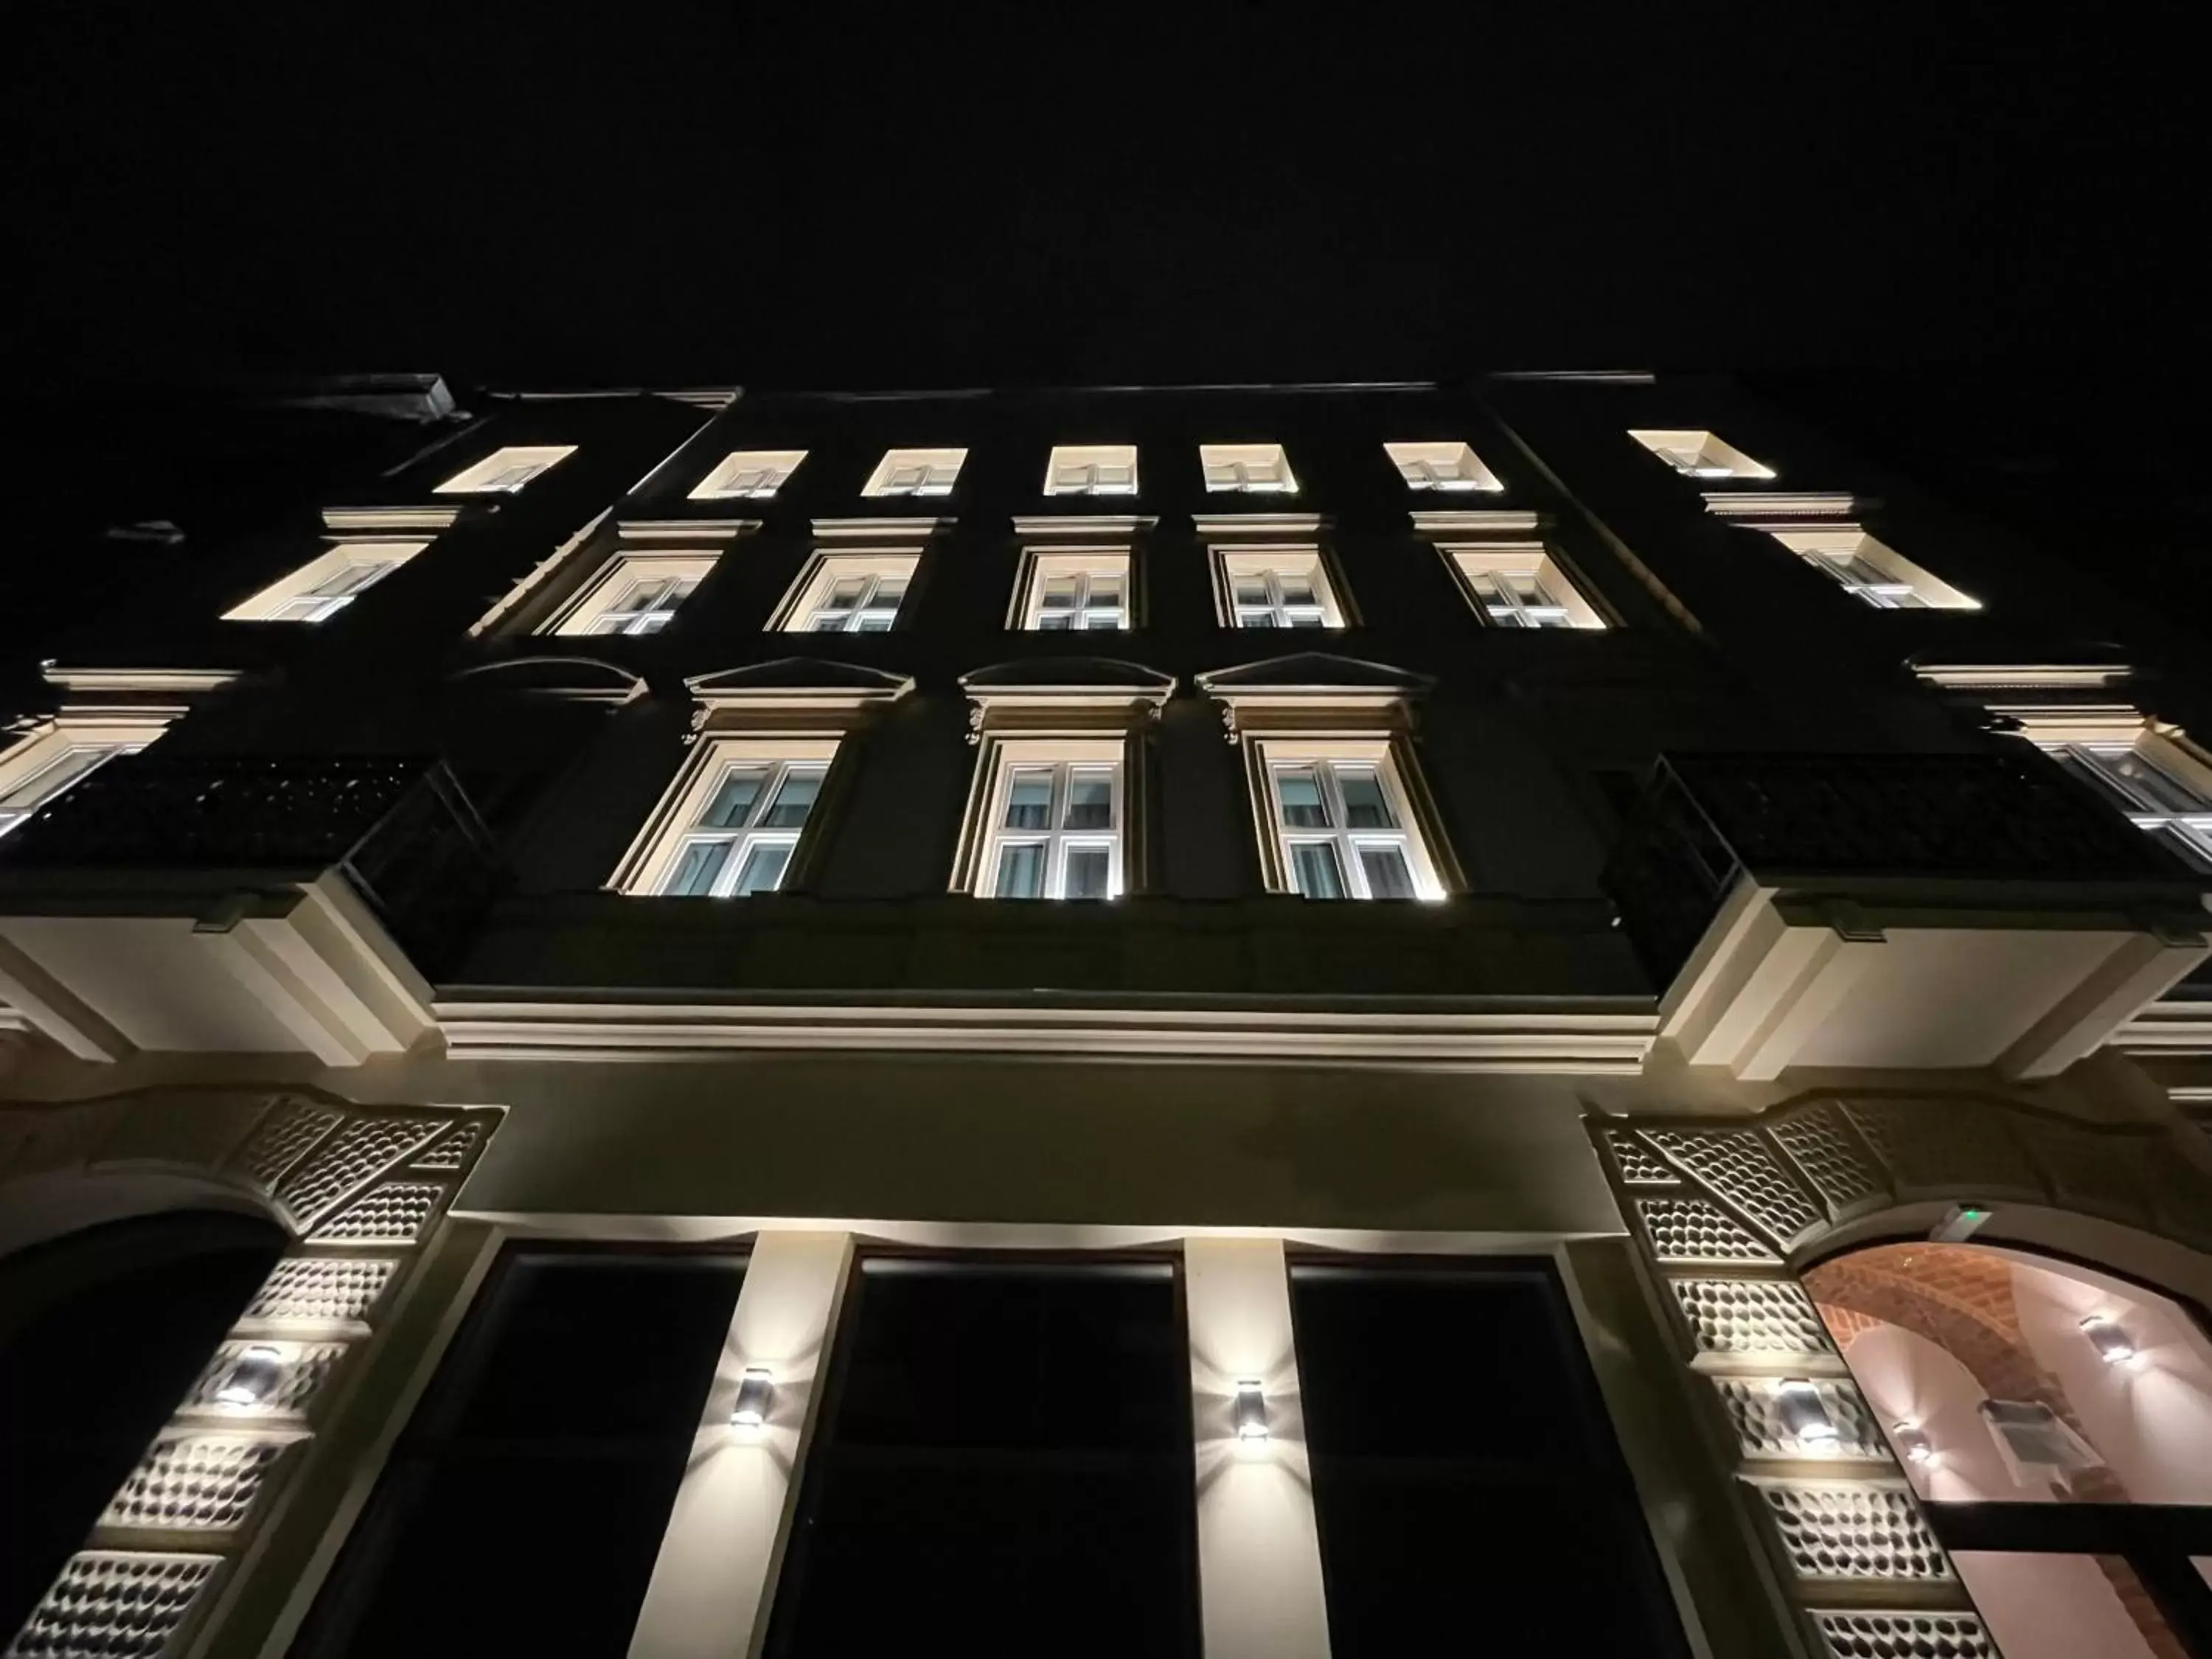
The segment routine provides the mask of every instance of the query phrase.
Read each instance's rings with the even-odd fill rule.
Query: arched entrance
[[[1995,1093],[1867,1091],[1808,1094],[1753,1115],[1590,1116],[1591,1136],[1658,1286],[1708,1440],[1809,1652],[1841,1659],[1909,1654],[1938,1659],[2132,1659],[2212,1654],[2212,1370],[2199,1309],[2212,1300],[2212,1165],[2203,1146],[2161,1123],[2086,1121]],[[2066,1626],[2048,1613],[2070,1577],[2075,1601],[2104,1619],[2074,1645],[2031,1645]],[[2110,1355],[2133,1386],[2119,1395],[2085,1380]],[[1971,1497],[1927,1478],[1944,1462],[1984,1482]],[[1981,1225],[1966,1250],[1929,1243],[1931,1233],[1958,1240],[1968,1208]],[[2170,1460],[2193,1460],[2208,1473],[2178,1485]],[[2038,1472],[2056,1462],[2068,1477],[2056,1493]],[[1927,1437],[1935,1467],[1914,1461],[1915,1434]],[[1977,1604],[1987,1593],[2007,1610],[1985,1622]],[[1930,1379],[1941,1373],[1950,1403],[1937,1413]],[[2142,1419],[2155,1398],[2161,1427],[2149,1436]]]
[[[2193,1311],[2154,1291],[2052,1257],[1986,1245],[1917,1241],[1873,1246],[1832,1257],[1806,1272],[1802,1279],[1953,1564],[2007,1659],[2178,1659],[2212,1652],[2212,1346]]]
[[[221,1212],[185,1211],[106,1223],[0,1258],[0,1629],[16,1631],[95,1524],[285,1248],[288,1235],[274,1221]]]

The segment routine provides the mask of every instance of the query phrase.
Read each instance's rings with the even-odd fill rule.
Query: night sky
[[[2203,100],[2177,36],[2102,9],[2054,33],[2015,5],[1756,9],[1339,5],[1325,29],[1261,5],[1117,9],[501,7],[270,9],[51,4],[15,9],[4,59],[13,313],[34,374],[122,380],[341,369],[437,369],[458,384],[848,386],[1460,376],[1482,368],[1858,365],[2178,353],[2205,343],[2186,247],[2203,210]]]

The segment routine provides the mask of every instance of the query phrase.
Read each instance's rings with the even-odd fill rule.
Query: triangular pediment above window
[[[1322,653],[1302,653],[1201,673],[1195,679],[1200,691],[1221,703],[1228,737],[1235,742],[1247,731],[1267,729],[1394,731],[1410,727],[1413,705],[1432,684],[1431,678],[1393,666]]]
[[[959,683],[971,702],[970,732],[978,734],[1016,728],[1124,729],[1155,714],[1176,688],[1176,677],[1127,660],[1095,657],[1069,656],[1025,659],[992,665],[962,676]]]
[[[597,659],[550,655],[520,658],[471,667],[452,677],[454,689],[474,693],[526,695],[571,702],[624,705],[647,694],[647,684],[633,672]]]

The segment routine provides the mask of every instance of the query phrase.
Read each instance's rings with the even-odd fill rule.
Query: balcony
[[[1741,1079],[1770,1079],[1793,1067],[1993,1067],[2016,1079],[2053,1075],[2100,1045],[2126,1020],[2208,956],[2206,880],[2030,753],[2022,755],[1694,755],[1665,759],[1608,865],[1604,880],[1644,967],[1663,988],[1660,1035],[1690,1065],[1723,1066]]]
[[[501,883],[500,860],[472,807],[442,763],[386,757],[289,758],[167,756],[155,751],[114,761],[47,805],[0,845],[0,1022],[33,1028],[83,1059],[115,1060],[134,1052],[307,1053],[334,1066],[404,1050],[433,1025],[428,981],[460,949]]]

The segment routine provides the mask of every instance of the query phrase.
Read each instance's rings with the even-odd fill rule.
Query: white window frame
[[[864,497],[931,497],[950,495],[969,452],[963,448],[888,449],[860,491]]]
[[[1050,453],[1043,487],[1045,495],[1136,495],[1139,491],[1138,453],[1134,445],[1056,446]]]
[[[1013,631],[1045,632],[1127,632],[1134,627],[1133,562],[1129,548],[1060,548],[1026,550],[1009,627]],[[1048,582],[1069,577],[1079,580],[1078,599],[1068,629],[1048,629],[1043,625],[1043,601]],[[1088,603],[1093,581],[1110,574],[1120,581],[1119,622],[1109,623],[1089,620],[1094,611],[1105,609]]]
[[[775,891],[787,890],[805,846],[819,823],[840,740],[832,737],[777,737],[743,735],[703,740],[690,762],[672,783],[612,886],[632,896],[662,896],[679,870],[688,847],[704,842],[726,842],[732,848],[717,875],[713,893],[683,896],[743,896],[729,893],[747,860],[757,848],[776,844],[790,850]],[[713,829],[701,822],[732,771],[763,769],[770,775],[744,825]],[[759,822],[793,768],[817,769],[820,779],[805,820],[795,828],[776,828]]]
[[[678,553],[622,553],[610,560],[556,621],[540,631],[561,635],[647,636],[661,632],[717,564],[717,555],[708,550]],[[629,603],[647,583],[678,582],[677,594],[646,611]],[[606,627],[605,623],[621,617],[620,626]]]
[[[1039,846],[1044,849],[1045,870],[1041,894],[1006,896],[1012,902],[1036,899],[1066,900],[1066,857],[1073,849],[1104,849],[1109,856],[1107,893],[1103,902],[1120,898],[1124,893],[1128,795],[1126,770],[1128,744],[1118,737],[1091,738],[1006,738],[994,741],[978,763],[991,769],[978,830],[981,849],[972,888],[976,897],[996,899],[1002,855],[1012,847]],[[1109,825],[1103,829],[1073,829],[1063,826],[1071,782],[1077,773],[1107,773],[1110,790]],[[1052,778],[1047,824],[1042,828],[1009,827],[1006,823],[1015,774],[1045,772]]]
[[[1297,494],[1298,486],[1281,444],[1253,443],[1249,444],[1200,444],[1200,454],[1206,489],[1211,493]]]
[[[805,450],[731,452],[690,491],[688,499],[773,499],[807,456]]]
[[[1759,526],[1869,606],[1881,609],[1979,610],[1978,602],[1940,580],[1855,525],[1812,527]]]
[[[1334,575],[1320,547],[1311,544],[1252,547],[1216,545],[1212,549],[1218,614],[1222,626],[1229,629],[1274,632],[1340,630],[1347,625]],[[1306,574],[1322,616],[1318,627],[1306,623],[1292,628],[1286,620],[1291,605],[1283,591],[1282,574],[1292,571]],[[1264,577],[1268,598],[1265,605],[1240,606],[1236,595],[1238,580]],[[1263,610],[1284,621],[1272,626],[1246,620],[1245,611]]]
[[[1773,469],[1751,458],[1708,431],[1698,429],[1631,429],[1626,434],[1684,477],[1706,482],[1734,480],[1771,480],[1778,476]]]
[[[921,555],[913,551],[875,550],[817,552],[810,561],[786,597],[770,630],[799,633],[834,632],[854,634],[886,632],[896,627],[918,569]],[[868,578],[871,584],[850,614],[856,620],[864,614],[880,614],[885,608],[872,602],[884,580],[895,576],[901,583],[898,603],[890,608],[886,628],[875,629],[850,626],[830,630],[815,628],[816,618],[830,608],[827,603],[839,582],[858,577]]]
[[[33,817],[40,809],[113,758],[141,750],[162,735],[172,715],[127,720],[65,714],[0,750],[0,836],[4,836]],[[97,756],[81,769],[65,770],[72,757]]]
[[[1603,629],[1607,624],[1557,562],[1549,547],[1543,543],[1439,544],[1439,548],[1469,602],[1486,626],[1510,629]],[[1540,596],[1533,600],[1519,592],[1510,578],[1531,580]]]
[[[1388,846],[1399,850],[1407,867],[1416,902],[1436,902],[1447,897],[1447,889],[1406,777],[1407,762],[1389,736],[1339,736],[1250,738],[1255,816],[1270,856],[1265,873],[1270,890],[1298,895],[1295,848],[1326,844],[1334,849],[1344,902],[1373,902],[1364,867],[1358,855],[1361,848]],[[1281,773],[1309,768],[1316,769],[1330,822],[1322,826],[1287,825],[1276,781]],[[1350,826],[1343,799],[1340,768],[1372,771],[1395,823],[1389,828]]]
[[[2069,728],[2063,720],[2040,721],[2026,720],[2021,734],[2091,787],[2144,832],[2161,839],[2193,863],[2212,868],[2212,764],[2199,757],[2177,730],[2172,736],[2145,723],[2131,731],[2108,727]],[[2149,768],[2180,796],[2194,797],[2199,810],[2175,806],[2132,786],[2110,763],[2130,757]]]
[[[222,614],[224,620],[295,622],[313,625],[327,620],[429,546],[428,541],[384,541],[353,539],[333,544],[325,552]],[[373,569],[375,573],[341,592],[319,596],[317,590],[336,582],[349,570]]]
[[[1457,493],[1503,491],[1504,485],[1465,441],[1385,442],[1385,451],[1410,489]]]
[[[442,495],[474,494],[514,494],[575,452],[575,446],[517,446],[501,448],[436,486],[433,493]]]

